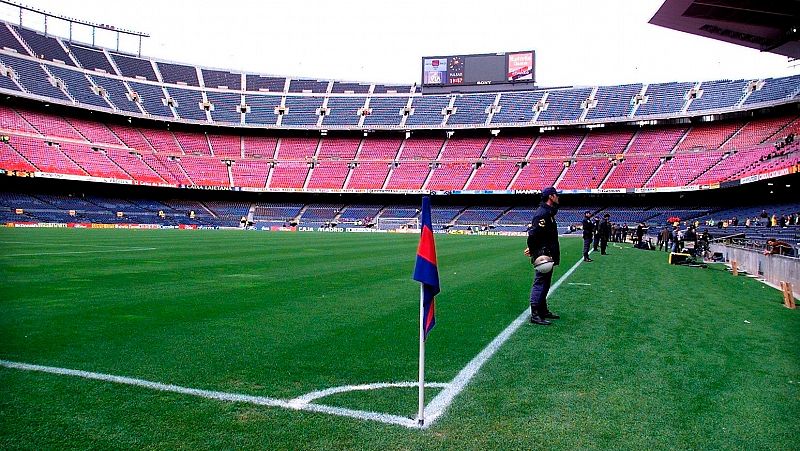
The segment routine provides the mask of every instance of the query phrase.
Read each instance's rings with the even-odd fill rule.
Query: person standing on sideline
[[[611,233],[611,226],[609,221],[610,215],[609,213],[605,213],[602,221],[599,226],[598,231],[600,238],[600,245],[601,255],[608,255],[607,251],[606,253],[608,243]]]
[[[589,256],[589,250],[592,243],[594,230],[594,224],[592,221],[592,216],[589,210],[585,211],[585,216],[582,222],[583,232],[583,257],[585,262],[589,262],[593,261]]]
[[[600,222],[599,217],[594,217],[593,220],[594,235],[593,244],[593,251],[598,251],[598,247],[600,239],[600,235],[599,234],[598,235]]]
[[[525,255],[530,257],[532,264],[538,256],[546,255],[552,258],[555,266],[560,263],[560,251],[557,226],[555,218],[559,205],[559,198],[557,190],[553,187],[548,187],[541,192],[541,205],[534,213],[528,230],[527,245],[524,251]],[[535,275],[532,286],[530,297],[531,315],[530,322],[539,325],[549,325],[552,323],[547,319],[556,319],[560,317],[549,310],[547,304],[547,296],[551,284],[553,271],[542,273],[534,270]]]

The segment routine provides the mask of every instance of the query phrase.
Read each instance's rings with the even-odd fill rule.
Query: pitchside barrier
[[[790,283],[794,297],[800,298],[800,258],[789,257],[780,255],[764,255],[763,250],[743,248],[731,245],[711,244],[710,249],[712,253],[721,253],[725,261],[736,267],[740,271],[745,271],[750,274],[761,277],[770,284],[780,289]]]

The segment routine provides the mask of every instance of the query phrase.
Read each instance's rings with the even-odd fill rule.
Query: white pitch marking
[[[362,391],[387,388],[414,388],[418,386],[419,382],[397,382],[393,383],[379,383],[356,385],[350,385],[330,388],[305,394],[289,401],[292,405],[302,406],[308,404],[317,399],[340,393],[352,391]],[[434,383],[426,382],[424,386],[432,388],[446,388],[448,384],[444,383]]]
[[[428,428],[443,414],[453,401],[456,396],[461,392],[481,368],[508,339],[527,319],[530,312],[526,309],[458,373],[454,379],[438,394],[431,401],[425,408],[425,424],[420,428]],[[583,259],[576,262],[572,267],[553,284],[547,296],[548,298],[578,267]]]
[[[590,286],[592,285],[588,283],[574,282],[569,282],[566,284],[570,285],[581,286]]]
[[[145,388],[162,391],[194,396],[222,401],[245,403],[265,406],[330,414],[403,426],[409,428],[418,428],[416,421],[411,418],[391,414],[358,410],[319,404],[311,404],[312,400],[330,394],[354,390],[364,390],[393,387],[411,387],[416,386],[417,382],[408,382],[373,384],[339,387],[315,392],[290,400],[192,388],[122,376],[71,369],[30,364],[0,360],[0,366],[13,369],[41,372],[52,374],[77,377]],[[441,387],[447,385],[439,383],[427,384],[432,387]]]
[[[29,253],[7,254],[0,254],[0,257],[13,257],[32,256],[55,255],[78,254],[108,253],[127,252],[139,252],[144,251],[157,250],[157,248],[149,247],[143,247],[141,248],[126,248],[102,250],[84,251],[71,251],[49,252]]]
[[[417,382],[379,383],[338,387],[317,391],[289,400],[191,388],[121,376],[55,367],[36,365],[0,360],[0,366],[16,369],[79,377],[176,393],[224,401],[237,402],[330,414],[397,425],[412,429],[426,429],[442,416],[454,399],[466,386],[488,360],[527,319],[528,313],[527,308],[456,375],[450,383],[427,383],[432,388],[444,388],[425,408],[426,423],[420,426],[415,419],[391,414],[358,410],[312,403],[312,401],[331,394],[349,391],[378,389],[383,388],[416,386]],[[582,260],[579,260],[551,286],[548,297],[576,270]]]
[[[107,245],[77,244],[71,243],[58,243],[40,242],[36,242],[35,245],[38,246],[49,246],[72,247],[86,247],[107,248],[114,247]],[[28,245],[32,244],[31,242],[21,241],[0,241],[0,244],[21,244]]]

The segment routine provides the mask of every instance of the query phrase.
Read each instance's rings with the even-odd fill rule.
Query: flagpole
[[[419,384],[418,407],[418,425],[422,426],[424,423],[424,408],[425,404],[424,391],[425,361],[424,319],[424,285],[420,283],[420,312],[419,335]]]

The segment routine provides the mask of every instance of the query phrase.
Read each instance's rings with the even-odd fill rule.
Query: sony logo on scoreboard
[[[488,80],[484,80],[486,81],[477,81],[476,84],[479,85],[488,85],[492,84],[492,81]]]

